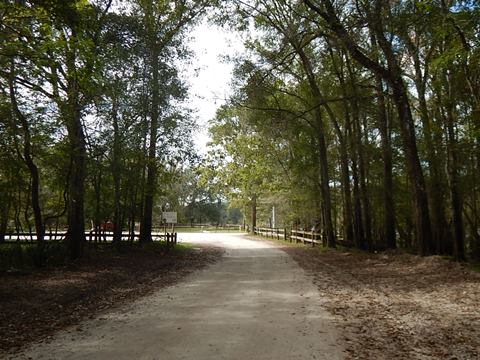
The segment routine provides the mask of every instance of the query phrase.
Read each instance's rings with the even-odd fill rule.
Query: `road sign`
[[[177,222],[177,212],[163,212],[162,215],[162,219],[165,223],[172,224],[176,224]]]

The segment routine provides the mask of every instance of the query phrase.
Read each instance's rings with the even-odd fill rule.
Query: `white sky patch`
[[[208,121],[213,118],[218,107],[224,104],[230,93],[230,84],[232,76],[233,65],[221,59],[225,56],[232,56],[244,52],[243,42],[237,33],[226,31],[216,26],[202,22],[191,31],[191,38],[190,47],[194,52],[194,56],[185,72],[184,76],[190,84],[190,108],[197,110],[197,117],[198,129],[194,137],[195,144],[201,155],[206,153],[206,144],[210,139],[208,135]]]

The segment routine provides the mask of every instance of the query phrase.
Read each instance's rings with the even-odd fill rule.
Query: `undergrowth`
[[[63,266],[72,262],[68,256],[68,249],[66,243],[61,241],[49,241],[40,246],[36,243],[10,242],[0,243],[0,273],[17,273],[30,272],[45,267],[54,267]],[[141,248],[137,242],[133,243],[122,243],[120,249],[116,249],[112,243],[98,243],[96,244],[86,243],[84,247],[84,258],[88,258],[97,253],[112,253],[112,255],[130,252],[131,251],[149,251],[157,253],[176,252],[183,252],[193,248],[189,245],[183,244],[168,244],[164,241],[156,241],[143,245]]]

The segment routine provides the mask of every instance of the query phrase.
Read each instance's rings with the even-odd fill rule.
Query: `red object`
[[[100,227],[101,231],[113,231],[113,223],[111,221],[107,221],[102,223],[101,222]]]

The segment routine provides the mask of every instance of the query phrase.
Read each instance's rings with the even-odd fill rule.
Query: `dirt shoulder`
[[[49,339],[56,332],[69,326],[78,325],[84,318],[92,317],[101,312],[124,304],[158,289],[175,283],[187,275],[212,263],[222,256],[223,250],[214,247],[197,246],[193,248],[183,247],[177,250],[145,249],[134,248],[120,254],[108,249],[94,252],[77,264],[71,264],[65,267],[45,269],[39,272],[20,275],[12,275],[0,274],[0,355],[17,351],[34,342]],[[76,331],[83,331],[80,327]]]
[[[287,247],[283,249],[294,258],[300,266],[313,275],[322,297],[323,304],[335,317],[337,323],[343,331],[343,339],[347,353],[347,359],[480,359],[480,274],[469,270],[466,266],[438,257],[420,257],[399,252],[376,254],[353,252],[323,251],[306,247]]]

